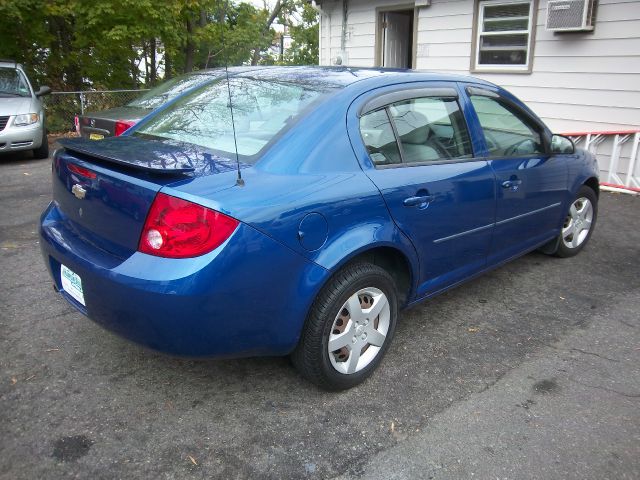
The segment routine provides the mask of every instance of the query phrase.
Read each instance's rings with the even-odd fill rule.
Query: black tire
[[[321,291],[313,303],[304,326],[299,342],[291,356],[292,362],[304,378],[326,390],[335,391],[348,389],[362,383],[379,365],[392,340],[398,316],[398,304],[396,287],[392,278],[387,271],[376,265],[365,263],[356,263],[345,267],[337,273]],[[369,288],[380,290],[387,298],[389,309],[389,323],[385,339],[370,363],[360,370],[349,374],[340,372],[333,366],[329,355],[333,355],[328,350],[328,342],[338,314],[344,311],[343,307],[349,298],[361,290]]]
[[[596,225],[598,209],[598,198],[594,190],[584,184],[579,190],[575,198],[570,204],[570,208],[581,199],[586,199],[591,203],[592,209],[592,217],[590,226],[586,236],[577,246],[571,246],[568,242],[564,241],[565,228],[570,220],[571,216],[569,210],[563,224],[563,228],[557,240],[558,247],[554,254],[556,256],[562,258],[567,258],[577,255],[586,245],[590,239]]]
[[[43,128],[43,136],[41,146],[38,148],[33,150],[33,155],[35,159],[43,159],[48,158],[49,154],[48,138],[46,133],[46,129]]]

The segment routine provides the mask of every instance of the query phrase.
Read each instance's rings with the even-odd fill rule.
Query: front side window
[[[181,98],[167,109],[160,112],[134,132],[134,135],[144,135],[189,143],[231,155],[235,150],[235,140],[237,140],[238,153],[245,161],[249,161],[283,130],[293,125],[304,110],[324,94],[330,91],[331,87],[310,86],[305,84],[289,83],[252,78],[236,77],[229,80],[233,104],[233,125],[226,81],[217,81],[197,89]],[[234,140],[234,123],[236,136]]]
[[[544,149],[541,134],[522,113],[515,110],[500,100],[484,96],[472,95],[470,98],[476,112],[484,134],[489,156],[496,157],[505,157],[540,154],[544,153]]]
[[[535,5],[532,1],[505,1],[492,0],[488,1],[480,1],[478,5],[474,59],[473,70],[482,71],[507,70],[512,71],[528,71],[530,67],[532,54],[532,44],[531,40]]]

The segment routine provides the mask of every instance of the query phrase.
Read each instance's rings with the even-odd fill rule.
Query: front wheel
[[[328,390],[344,390],[363,382],[379,365],[390,343],[394,333],[398,314],[397,295],[395,284],[388,272],[376,265],[365,263],[360,263],[345,267],[326,285],[315,300],[307,319],[299,342],[292,355],[294,365],[306,379]]]
[[[563,225],[559,238],[557,251],[555,253],[556,256],[565,258],[573,256],[580,252],[585,246],[589,240],[596,224],[598,199],[594,191],[589,186],[582,186],[579,190],[575,199],[571,204]]]
[[[43,126],[42,142],[39,148],[33,150],[33,155],[35,159],[43,159],[48,158],[49,152],[48,138],[46,132],[46,130]]]

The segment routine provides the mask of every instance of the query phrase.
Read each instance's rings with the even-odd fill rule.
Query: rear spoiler
[[[191,172],[195,170],[192,159],[194,156],[188,145],[174,145],[163,142],[148,140],[127,136],[111,137],[98,141],[81,138],[70,138],[58,140],[59,144],[66,150],[95,158],[104,161],[132,168],[157,174],[167,174],[172,175]]]

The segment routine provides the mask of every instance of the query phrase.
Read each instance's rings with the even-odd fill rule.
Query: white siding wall
[[[476,75],[507,88],[524,101],[556,131],[587,131],[640,128],[640,0],[599,0],[596,30],[592,33],[555,34],[544,29],[548,0],[539,0],[532,74],[511,74],[485,73]],[[468,74],[470,67],[473,13],[473,0],[432,0],[432,5],[418,9],[417,68],[433,71]],[[354,66],[374,66],[375,53],[376,7],[411,4],[404,0],[349,0],[348,26],[346,40],[347,57],[345,63]],[[323,3],[320,64],[331,65],[339,54],[342,25],[342,0]]]
[[[412,1],[402,0],[349,0],[346,42],[347,64],[351,66],[374,67],[375,58],[376,8],[381,7],[391,7],[395,5],[409,6]],[[342,14],[343,8],[341,0],[323,2],[321,6],[325,14],[321,16],[320,65],[334,65],[336,57],[340,55],[342,24]]]
[[[600,0],[596,27],[594,33],[555,34],[544,29],[548,1],[542,0],[539,4],[533,62],[533,74],[476,74],[481,77],[505,87],[523,100],[556,131],[583,131],[639,128],[640,124],[640,1]],[[434,0],[431,7],[420,9],[418,51],[427,54],[418,58],[417,67],[427,70],[469,73],[473,14],[473,2],[469,0],[450,1]]]
[[[627,130],[640,128],[640,0],[599,0],[595,31],[590,33],[555,34],[545,30],[547,0],[539,0],[532,74],[479,73],[475,75],[505,87],[528,104],[555,132],[569,132]],[[431,5],[418,9],[417,30],[417,68],[431,71],[468,74],[470,69],[474,0],[432,0]],[[376,8],[412,4],[405,0],[349,0],[345,65],[374,67],[375,56]],[[321,16],[320,65],[332,65],[340,53],[342,26],[342,0],[325,1],[321,6],[325,14]],[[598,150],[598,158],[603,174],[608,170],[611,141],[605,141]],[[625,173],[629,160],[631,141],[623,148],[618,173]]]

